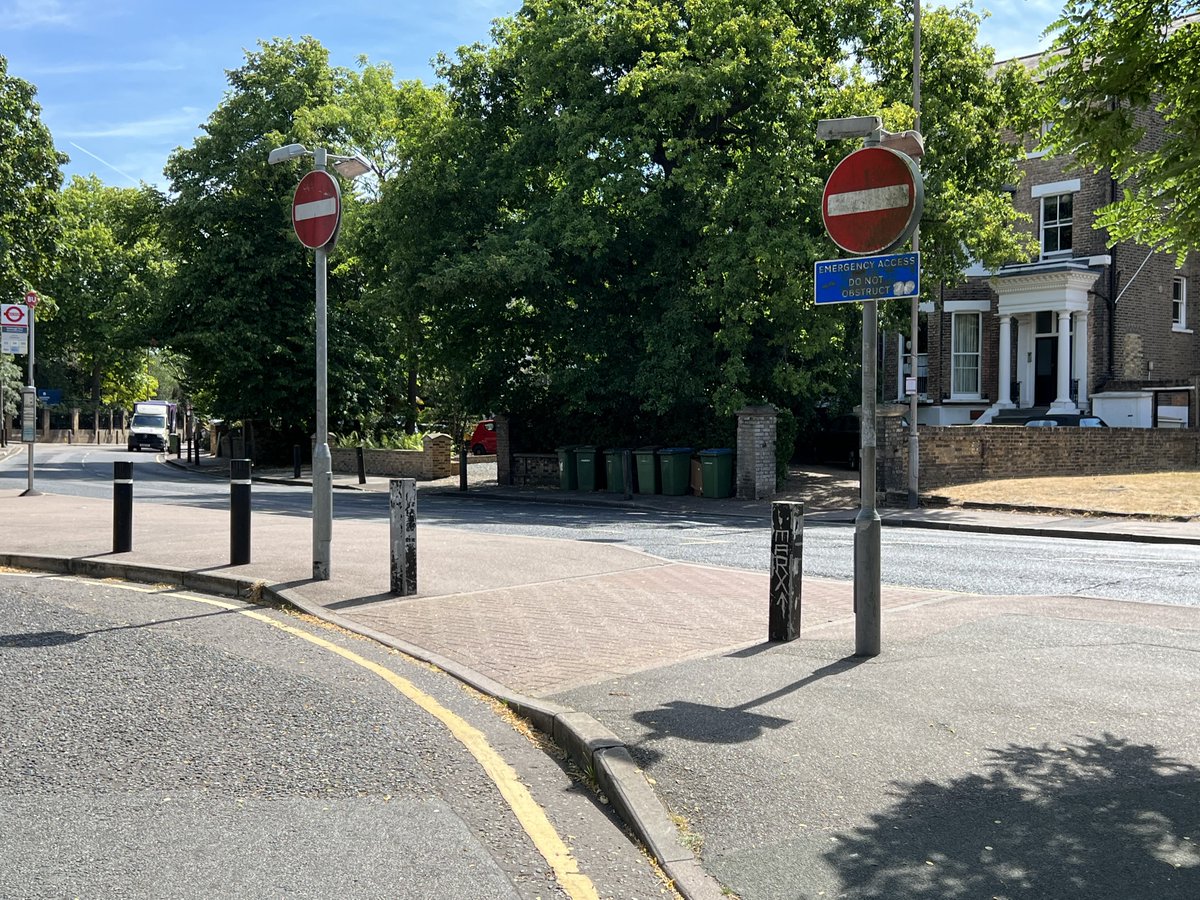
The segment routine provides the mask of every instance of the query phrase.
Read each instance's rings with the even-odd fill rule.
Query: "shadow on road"
[[[1107,898],[1168,900],[1200,898],[1200,769],[1165,756],[1159,749],[1107,734],[1067,746],[1016,746],[992,751],[987,774],[972,774],[943,784],[930,781],[896,785],[892,808],[872,816],[872,824],[840,836],[825,858],[840,873],[845,896],[859,898],[906,898],[910,900],[960,898]]]

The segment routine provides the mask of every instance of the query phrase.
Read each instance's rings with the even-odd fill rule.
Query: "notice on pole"
[[[820,261],[814,264],[816,304],[907,298],[918,296],[920,291],[920,254],[915,252],[879,256]]]
[[[22,304],[3,304],[0,308],[0,352],[17,355],[26,355],[28,351],[28,309]]]
[[[22,400],[21,421],[22,441],[28,443],[35,440],[36,422],[36,395],[33,389],[25,388],[22,392]]]

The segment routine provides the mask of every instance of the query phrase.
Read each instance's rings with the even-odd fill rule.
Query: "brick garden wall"
[[[923,492],[950,485],[997,479],[1026,477],[1117,474],[1200,469],[1200,434],[1197,430],[1153,429],[1029,428],[1011,426],[921,427],[919,488]],[[880,418],[879,490],[903,492],[907,490],[907,436],[897,417]]]
[[[557,454],[517,453],[511,455],[511,460],[509,473],[510,479],[509,484],[521,487],[558,487],[560,483],[559,463]]]
[[[425,480],[433,480],[453,476],[457,470],[456,462],[452,456],[453,441],[447,434],[428,435],[424,440],[424,449],[420,451],[379,449],[364,449],[364,467],[368,475],[417,478]],[[331,448],[333,472],[352,473],[357,472],[357,448]]]

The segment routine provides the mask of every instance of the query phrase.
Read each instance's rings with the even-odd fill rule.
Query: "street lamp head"
[[[330,155],[335,169],[343,178],[352,179],[372,170],[369,164],[360,154],[349,157]]]
[[[293,143],[272,150],[269,155],[268,162],[273,165],[292,160],[309,153],[303,144]]]

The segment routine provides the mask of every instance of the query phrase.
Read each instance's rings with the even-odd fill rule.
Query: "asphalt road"
[[[881,578],[889,585],[993,594],[1078,596],[1200,606],[1200,593],[1194,588],[1194,573],[1200,570],[1200,547],[883,528]],[[420,522],[495,533],[563,538],[626,545],[667,559],[755,570],[767,570],[769,546],[768,522],[716,514],[690,517],[645,510],[481,500],[474,495],[421,492],[418,509]],[[117,447],[38,446],[37,478],[40,489],[85,496],[111,497],[112,462],[129,458],[135,461],[135,501],[228,508],[228,486],[209,477],[160,464],[150,453],[129,453]],[[804,574],[848,580],[853,578],[853,527],[810,523],[805,527]],[[258,511],[309,516],[312,495],[307,487],[255,483],[253,504]],[[381,494],[336,491],[334,501],[335,517],[387,519],[387,497]],[[0,467],[0,488],[25,484],[24,455]]]
[[[373,643],[278,611],[194,594],[39,575],[0,573],[0,673],[5,699],[0,748],[0,896],[288,897],[540,898],[597,896],[560,885],[542,850],[555,839],[565,842],[580,872],[604,898],[669,896],[645,858],[586,789],[544,750],[503,720],[493,707],[452,679]],[[505,800],[520,785],[546,817],[542,825]],[[485,771],[477,744],[491,751],[511,776]],[[369,665],[385,667],[395,678],[387,680]]]

